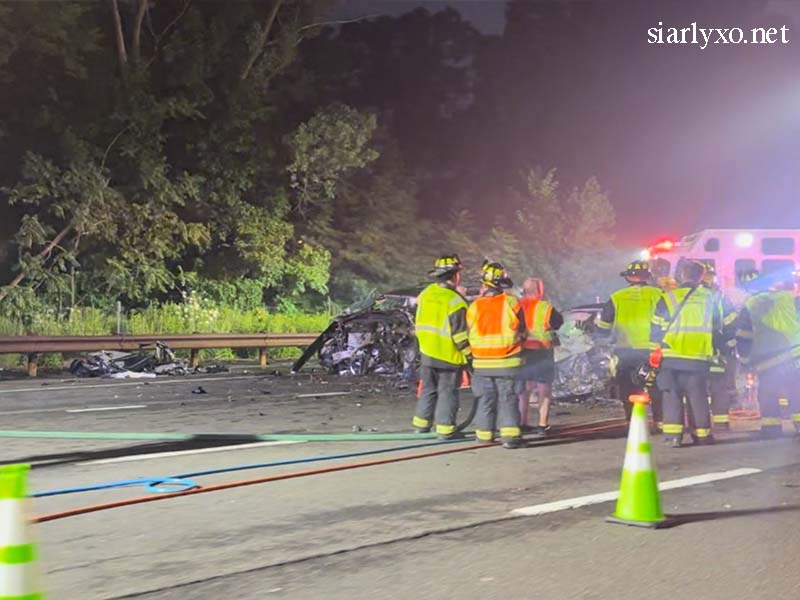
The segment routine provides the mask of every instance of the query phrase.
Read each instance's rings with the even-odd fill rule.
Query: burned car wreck
[[[326,329],[305,351],[292,367],[292,372],[298,372],[314,355],[325,370],[334,375],[400,375],[409,380],[415,379],[419,355],[414,330],[414,317],[417,296],[421,287],[380,294],[374,292],[362,301],[351,306],[341,315],[337,316]],[[613,350],[609,341],[594,336],[595,322],[599,316],[602,304],[581,305],[564,312],[564,324],[559,332],[559,345],[555,348],[556,376],[553,385],[553,397],[560,400],[615,397],[612,386],[613,362]],[[467,299],[477,297],[477,290],[469,290]]]
[[[596,398],[608,399],[617,397],[613,386],[614,360],[613,347],[609,338],[595,336],[595,323],[602,309],[602,304],[589,304],[575,307],[563,312],[564,324],[558,332],[559,344],[555,349],[556,371],[552,393],[554,398],[562,400]]]
[[[323,333],[310,345],[292,367],[292,372],[298,372],[312,356],[316,355],[320,365],[330,373],[340,375],[401,374],[408,379],[413,379],[418,357],[418,351],[414,330],[414,315],[419,288],[380,294],[374,292],[362,301],[351,306],[333,320]]]

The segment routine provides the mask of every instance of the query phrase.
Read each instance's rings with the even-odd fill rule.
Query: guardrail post
[[[190,349],[190,364],[191,368],[195,368],[199,367],[200,362],[199,355],[199,349]]]
[[[267,365],[267,348],[263,347],[259,348],[259,361],[260,367],[266,367]]]
[[[39,353],[34,353],[27,354],[27,369],[29,377],[36,377],[38,373],[38,365]]]

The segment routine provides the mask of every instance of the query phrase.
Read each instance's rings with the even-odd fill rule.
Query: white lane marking
[[[190,376],[179,376],[169,377],[165,379],[157,379],[139,380],[132,382],[127,382],[100,384],[77,383],[73,385],[59,386],[40,385],[39,387],[29,388],[16,388],[0,389],[0,394],[4,394],[28,392],[41,392],[71,390],[83,390],[100,388],[171,384],[216,381],[225,381],[265,377],[266,373],[263,375],[245,375],[229,377],[222,376],[216,377],[194,378]]]
[[[206,448],[182,451],[130,455],[106,459],[100,459],[76,463],[79,465],[94,465],[136,461],[143,460],[195,454],[209,453],[233,450],[242,450],[263,447],[291,444],[302,443],[301,441],[289,440],[284,440],[280,441],[271,441]]]
[[[107,411],[119,410],[136,409],[146,408],[148,405],[125,405],[123,406],[116,406],[98,407],[92,408],[70,409],[66,409],[65,412],[70,413],[82,413],[86,412]]]
[[[619,491],[613,491],[562,500],[520,508],[511,511],[512,514],[522,516],[535,516],[612,501],[617,499]],[[663,491],[702,484],[736,477],[760,473],[762,469],[752,468],[741,468],[728,471],[711,473],[668,481],[659,484],[659,490]]]

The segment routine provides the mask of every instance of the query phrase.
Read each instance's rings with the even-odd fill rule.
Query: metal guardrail
[[[319,333],[249,334],[196,334],[135,335],[77,336],[30,336],[0,337],[0,354],[26,354],[28,359],[28,374],[33,377],[37,376],[39,356],[44,353],[53,352],[128,351],[134,351],[154,345],[158,340],[173,349],[191,349],[191,366],[197,366],[199,359],[199,350],[215,348],[259,348],[259,363],[266,367],[267,359],[267,348],[292,347],[304,347],[310,344],[318,337]]]

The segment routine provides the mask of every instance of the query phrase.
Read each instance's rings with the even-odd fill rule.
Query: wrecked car
[[[340,375],[401,374],[408,379],[413,379],[418,357],[418,349],[414,331],[414,315],[419,288],[380,294],[373,292],[363,300],[347,308],[344,313],[336,317],[326,329],[305,351],[292,367],[292,372],[298,372],[312,356],[316,355],[321,366],[331,373]]]
[[[562,400],[596,398],[616,398],[613,381],[614,354],[612,345],[609,340],[594,336],[595,326],[602,310],[603,304],[591,304],[574,307],[564,312],[564,323],[558,332],[559,344],[555,349],[556,373],[552,393],[554,398]]]

